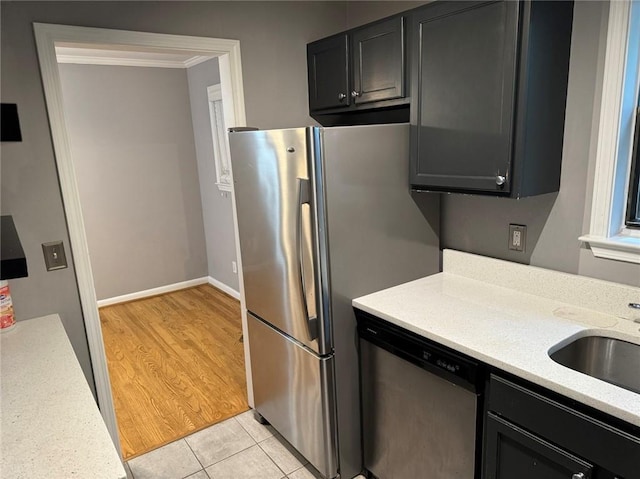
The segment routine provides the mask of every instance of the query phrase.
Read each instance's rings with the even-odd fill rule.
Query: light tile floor
[[[129,478],[138,479],[291,479],[317,479],[319,475],[272,427],[259,424],[253,417],[251,410],[128,461],[125,466]]]

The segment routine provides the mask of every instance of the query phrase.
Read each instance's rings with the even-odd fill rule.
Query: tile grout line
[[[251,411],[255,411],[255,409],[250,408],[249,410],[235,416],[231,417],[236,420],[245,431],[256,443],[261,442],[271,437],[276,435],[275,433],[271,433],[271,435],[261,441],[256,440],[251,433],[241,422],[236,419],[236,417],[242,414],[246,414],[246,413]],[[253,419],[259,426],[263,427],[268,430],[267,425],[262,424],[257,421]]]
[[[224,458],[214,462],[206,466],[201,462],[191,447],[186,439],[186,437],[182,439],[186,442],[189,448],[192,452],[201,466],[203,471],[208,467],[210,467],[221,462],[242,452],[245,451],[251,447],[258,444],[252,436],[242,426],[239,421],[236,420],[241,427],[253,442],[254,444],[251,445]],[[231,417],[221,423],[217,423],[209,427],[215,427],[217,424],[221,424],[228,420],[235,419],[235,415]],[[203,431],[207,429],[201,430]]]
[[[246,451],[251,448],[255,446],[260,446],[256,443],[254,443],[254,444],[234,453],[222,459],[215,462],[210,465],[205,467],[204,469],[216,465],[241,453]]]
[[[238,451],[207,466],[203,466],[203,469],[207,475],[206,468],[207,468],[220,463],[251,448],[255,446],[259,446],[257,441],[251,435],[242,425],[239,421],[235,420],[240,426],[253,442],[253,444]],[[196,458],[201,465],[202,464],[196,455]],[[235,419],[235,415],[229,419]],[[188,441],[187,444],[188,446]],[[195,451],[194,454],[195,456]]]
[[[201,466],[201,470],[202,472],[203,470],[208,477],[208,473],[206,473],[204,465],[202,463],[195,452],[190,445],[186,439],[187,435],[185,437],[181,439],[185,442],[189,449],[192,453],[200,465]],[[191,475],[195,474],[200,471],[197,471],[193,473],[189,475]],[[182,479],[185,479],[189,477],[190,476],[184,476],[186,477]]]
[[[128,465],[125,468],[125,474],[127,471],[128,470],[131,476],[131,479],[135,479],[135,476],[131,468],[128,464],[128,461],[123,461]],[[127,475],[127,479],[129,479],[128,477]]]
[[[284,472],[284,470],[278,466],[278,465],[273,458],[269,455],[267,451],[264,450],[260,444],[261,443],[257,443],[258,446],[262,451],[276,467],[277,469],[281,471],[285,478],[287,478],[288,474]],[[260,442],[263,442],[271,438],[267,438]]]
[[[239,421],[237,421],[240,425],[254,441],[262,451],[276,467],[279,470],[284,474],[284,478],[288,478],[288,474],[283,471],[268,453],[260,444],[265,441],[274,437],[277,439],[280,434],[274,429],[275,432],[269,436],[259,441],[254,438],[249,430]],[[249,411],[255,411],[251,407],[249,410],[240,414],[245,414]],[[255,422],[266,429],[266,425],[261,424],[256,421]],[[306,462],[300,469],[305,467],[308,462]],[[233,417],[235,420],[236,416]]]
[[[236,419],[236,415],[228,419],[234,419],[235,421],[251,440],[252,444],[226,457],[206,466],[204,464],[199,458],[189,443],[187,438],[197,433],[190,434],[174,442],[184,441],[187,445],[188,449],[196,459],[201,468],[182,478],[183,479],[187,479],[191,476],[200,472],[204,472],[209,477],[206,468],[219,464],[234,456],[242,453],[255,446],[258,446],[260,451],[267,456],[270,461],[282,475],[281,479],[288,479],[288,475],[275,461],[260,444],[274,438],[279,442],[279,435],[276,430],[273,434],[269,430],[270,435],[264,438],[259,441],[254,438],[250,432],[241,422]],[[292,472],[295,472],[306,467],[308,461],[303,464],[299,461],[303,465],[299,468]],[[129,471],[131,475],[132,479],[136,478],[130,466],[129,465]],[[214,428],[215,425],[209,426]],[[259,426],[265,427],[263,424]],[[128,465],[129,461],[125,461]]]
[[[186,479],[189,477],[202,471],[206,472],[203,467],[201,462],[189,444],[186,440],[187,435],[184,438],[178,439],[166,445],[149,452],[136,457],[135,460],[138,457],[144,457],[145,455],[163,448],[164,447],[181,442],[181,441],[185,443],[192,454],[200,466],[202,468],[187,475],[182,477],[182,479]],[[132,479],[135,479],[135,476],[130,466],[129,465],[129,470],[131,474]]]
[[[311,463],[294,447],[284,439],[284,437],[278,433],[275,434],[257,443],[265,453],[269,456],[268,452],[260,445],[270,439],[275,438],[295,459],[303,465],[294,471],[294,472],[305,467]],[[291,453],[282,442],[283,441],[287,442],[297,453],[306,462],[299,461],[295,454]],[[279,440],[282,439],[282,441]]]

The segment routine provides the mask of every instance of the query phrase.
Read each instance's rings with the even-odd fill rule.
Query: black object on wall
[[[3,103],[0,106],[0,141],[5,142],[21,142],[22,139],[17,108],[17,104]]]
[[[27,264],[25,255],[21,244],[11,215],[1,216],[0,231],[0,279],[3,280],[19,278],[28,276]]]

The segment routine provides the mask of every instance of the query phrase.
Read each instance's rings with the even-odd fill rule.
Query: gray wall
[[[608,7],[605,2],[576,2],[575,7],[569,78],[561,184],[559,193],[518,200],[462,195],[443,195],[441,225],[441,244],[443,248],[451,248],[551,269],[640,286],[640,269],[637,265],[616,261],[595,259],[590,251],[582,247],[578,237],[588,229],[595,155],[595,141],[602,77],[602,66]],[[527,252],[521,253],[508,250],[508,223],[527,224]]]
[[[237,39],[241,42],[247,122],[267,129],[311,123],[307,114],[306,43],[346,28],[345,4],[341,2],[48,2],[3,2],[0,29],[0,100],[18,104],[22,128],[23,143],[2,143],[1,188],[1,213],[13,215],[27,257],[30,277],[11,281],[12,294],[18,320],[58,312],[85,373],[93,387],[88,350],[73,263],[65,269],[46,273],[40,243],[62,239],[69,254],[69,243],[35,46],[32,23],[36,22]]]
[[[64,100],[64,108],[82,207],[97,298],[105,299],[207,276],[207,263],[198,177],[186,69],[60,64],[59,68]]]
[[[347,2],[346,8],[347,28],[354,28],[373,21],[411,9],[415,8],[434,0],[424,1],[411,1],[398,0],[394,1],[355,1]]]
[[[215,183],[216,177],[211,126],[208,103],[207,87],[218,84],[220,80],[218,60],[215,58],[189,68],[187,72],[193,129],[198,167],[208,266],[208,275],[239,292],[239,282],[237,274],[233,273],[231,263],[237,259],[236,255],[231,193],[220,191]]]

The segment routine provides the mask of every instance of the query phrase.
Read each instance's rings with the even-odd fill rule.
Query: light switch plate
[[[67,268],[67,264],[63,241],[57,241],[55,242],[43,243],[42,245],[47,272],[49,271]]]
[[[525,252],[526,242],[526,225],[509,224],[509,250],[521,252]]]

